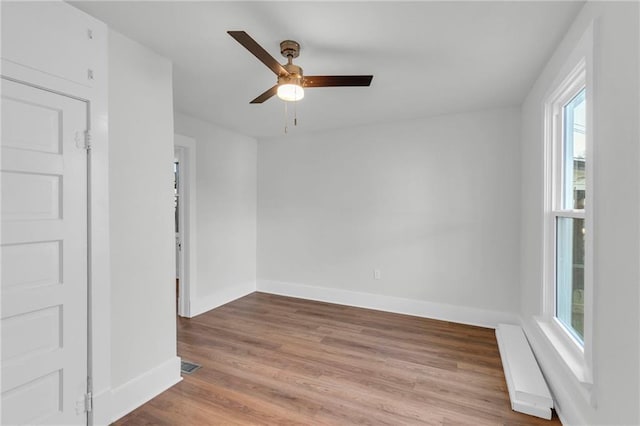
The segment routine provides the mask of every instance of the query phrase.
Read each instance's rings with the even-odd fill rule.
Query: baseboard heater
[[[519,326],[503,324],[499,324],[495,330],[509,393],[512,409],[516,411],[546,419],[551,419],[552,414],[553,402],[550,392],[524,333],[523,329]]]

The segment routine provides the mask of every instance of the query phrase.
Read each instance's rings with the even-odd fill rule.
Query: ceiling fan
[[[293,59],[298,57],[300,52],[300,44],[291,40],[285,40],[280,43],[281,54],[287,59],[287,64],[281,64],[244,31],[228,31],[228,34],[236,40],[277,75],[277,84],[272,87],[254,99],[249,103],[256,104],[262,103],[276,95],[286,101],[296,101],[304,98],[304,88],[323,87],[370,86],[373,75],[349,75],[327,76],[304,76],[302,68],[292,63]]]

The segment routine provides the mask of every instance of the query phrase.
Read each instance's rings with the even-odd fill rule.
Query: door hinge
[[[93,402],[92,393],[91,394],[90,392],[85,394],[76,401],[76,410],[77,414],[87,413],[92,411],[93,406]]]
[[[90,150],[91,148],[91,134],[89,130],[85,130],[84,135],[84,147],[86,150]]]

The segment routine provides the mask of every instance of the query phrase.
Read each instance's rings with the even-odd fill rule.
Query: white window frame
[[[593,125],[593,29],[589,27],[567,60],[545,101],[544,108],[544,220],[543,287],[542,316],[537,318],[538,325],[563,361],[578,381],[590,389],[593,382],[593,275],[594,262],[593,249],[593,209],[594,203],[593,178],[594,174]],[[556,317],[556,225],[558,217],[583,218],[585,222],[584,318],[584,338],[582,346],[571,332]],[[586,149],[586,201],[584,210],[574,210],[560,209],[561,203],[560,183],[555,180],[562,174],[563,124],[563,108],[582,88],[586,88],[586,127],[585,131]]]

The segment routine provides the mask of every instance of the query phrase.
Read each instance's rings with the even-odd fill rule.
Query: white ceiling
[[[227,30],[244,30],[277,59],[286,62],[279,54],[279,41],[292,38],[301,44],[301,55],[295,62],[309,75],[356,74],[374,74],[370,88],[307,88],[304,100],[297,103],[298,127],[289,131],[299,133],[494,107],[519,105],[582,5],[578,1],[360,2],[110,2],[101,2],[71,2],[76,6],[108,24],[112,28],[141,43],[173,61],[175,107],[179,111],[258,138],[282,135],[284,126],[284,103],[276,97],[258,106],[248,102],[276,83],[275,75],[226,33]]]

